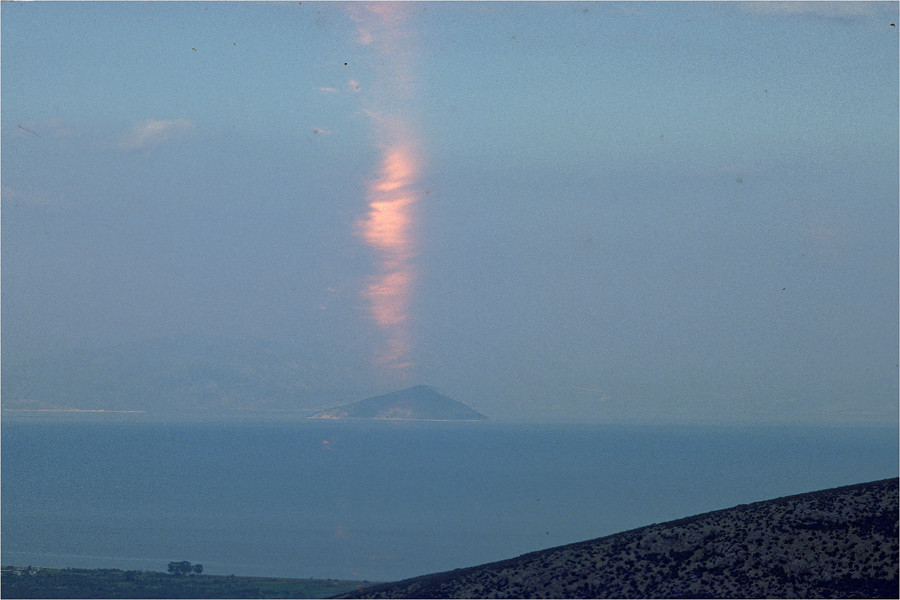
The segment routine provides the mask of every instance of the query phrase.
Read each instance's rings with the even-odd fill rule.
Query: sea
[[[288,422],[177,423],[4,421],[0,427],[0,509],[0,562],[5,565],[164,571],[169,561],[200,563],[209,574],[388,581],[480,564],[717,509],[804,492],[898,476],[898,433],[896,427],[558,425],[487,422],[394,422],[295,420]]]

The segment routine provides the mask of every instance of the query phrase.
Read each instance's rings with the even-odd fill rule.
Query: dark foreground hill
[[[420,385],[407,389],[369,398],[314,414],[309,418],[330,419],[369,419],[392,420],[484,420],[488,418],[465,405],[442,394],[430,386]]]
[[[898,478],[753,503],[533,553],[499,562],[374,586],[340,596],[359,598],[618,598],[898,598]]]

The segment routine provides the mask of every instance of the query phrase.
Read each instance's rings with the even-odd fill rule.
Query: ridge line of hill
[[[898,597],[898,477],[757,501],[624,531],[619,533],[532,552],[494,562],[374,586],[339,596],[361,598],[478,598],[731,597],[846,597]]]

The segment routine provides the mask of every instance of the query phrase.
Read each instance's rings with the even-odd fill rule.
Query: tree
[[[194,564],[192,568],[194,574],[198,575],[202,574],[203,570],[203,565],[201,564]]]
[[[182,576],[187,575],[192,573],[193,569],[192,564],[188,561],[173,562],[168,562],[168,571],[170,574]],[[202,571],[202,564],[200,567]]]

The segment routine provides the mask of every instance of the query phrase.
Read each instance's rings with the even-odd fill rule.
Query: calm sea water
[[[0,550],[3,564],[165,570],[169,560],[202,562],[207,573],[391,580],[513,557],[519,554],[742,503],[899,475],[897,429],[763,427],[753,428],[527,425],[488,423],[406,423],[305,421],[279,424],[3,423]]]

